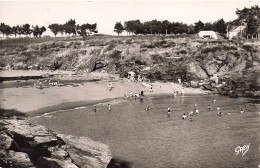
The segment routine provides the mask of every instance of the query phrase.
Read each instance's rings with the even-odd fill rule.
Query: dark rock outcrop
[[[107,145],[96,142],[86,137],[77,137],[69,135],[58,134],[58,135],[49,130],[45,126],[34,125],[30,124],[27,120],[16,120],[7,119],[3,120],[0,120],[0,167],[13,167],[26,168],[30,167],[45,168],[75,168],[79,167],[84,168],[98,168],[107,167],[111,159],[111,153],[109,148]]]

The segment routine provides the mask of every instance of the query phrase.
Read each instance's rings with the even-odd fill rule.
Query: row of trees
[[[62,35],[65,33],[70,35],[70,34],[74,35],[78,34],[82,36],[85,39],[86,36],[91,34],[93,33],[97,33],[97,24],[88,24],[90,23],[82,24],[83,25],[76,24],[76,21],[72,19],[71,19],[64,24],[52,24],[47,27],[52,31],[55,36],[59,33]]]
[[[13,26],[6,25],[5,23],[1,23],[0,26],[0,31],[3,35],[3,37],[6,36],[11,35],[15,35],[15,38],[17,35],[22,36],[20,35],[25,35],[27,36],[33,34],[34,37],[41,37],[41,36],[46,30],[46,28],[44,26],[40,27],[37,25],[32,27],[28,24]]]
[[[97,33],[97,24],[88,24],[88,23],[80,25],[78,23],[77,25],[75,20],[70,19],[69,21],[68,21],[64,24],[50,24],[48,27],[53,33],[56,36],[59,32],[62,36],[65,32],[65,34],[74,35],[78,34],[82,36],[84,38],[92,33]],[[37,25],[35,26],[27,24],[14,26],[12,27],[4,23],[1,23],[0,26],[0,31],[3,35],[3,37],[6,36],[13,35],[16,37],[17,35],[21,36],[22,35],[30,36],[32,33],[34,37],[41,37],[41,36],[46,30],[46,28],[44,26],[40,27]]]
[[[114,31],[119,34],[118,35],[122,33],[124,30],[129,34],[183,34],[181,33],[192,34],[197,33],[202,30],[213,30],[222,34],[226,33],[226,25],[227,23],[222,19],[212,23],[206,22],[208,23],[204,23],[201,21],[199,21],[194,24],[189,25],[181,22],[169,22],[168,20],[160,21],[156,20],[149,21],[142,23],[138,20],[132,20],[124,22],[124,27],[120,22],[116,22],[115,26],[114,27]]]

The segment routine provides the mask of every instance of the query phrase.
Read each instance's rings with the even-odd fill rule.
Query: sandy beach
[[[20,112],[29,114],[32,113],[43,113],[61,109],[72,108],[85,105],[92,103],[97,103],[106,101],[117,98],[123,98],[125,94],[129,94],[132,90],[133,93],[137,92],[138,94],[144,88],[144,95],[173,94],[174,91],[181,91],[181,85],[179,84],[167,82],[167,83],[160,82],[156,82],[150,83],[153,87],[153,92],[149,92],[149,88],[142,85],[142,82],[133,82],[125,79],[123,80],[119,80],[113,81],[113,88],[110,92],[108,89],[108,84],[112,81],[101,80],[96,82],[92,82],[80,83],[76,88],[71,85],[63,86],[51,86],[47,88],[40,89],[36,86],[22,87],[4,88],[0,89],[0,93],[1,95],[0,100],[2,109],[9,109],[16,110]],[[207,92],[200,89],[184,88],[185,94],[203,94]],[[102,76],[99,72],[91,76],[93,77]],[[103,78],[105,76],[103,73]]]

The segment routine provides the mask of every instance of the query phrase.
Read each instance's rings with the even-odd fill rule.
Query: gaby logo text
[[[242,153],[242,155],[243,157],[245,153],[249,150],[250,144],[250,143],[247,145],[245,145],[241,147],[241,146],[236,147],[235,150],[236,155],[240,154],[238,153]]]

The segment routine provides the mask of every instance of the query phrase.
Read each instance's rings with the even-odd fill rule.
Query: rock
[[[198,79],[204,79],[208,78],[208,77],[204,70],[197,64],[193,62],[188,65],[189,67],[189,72]]]
[[[108,168],[130,168],[131,166],[129,162],[127,162],[113,158],[113,160],[112,158],[110,162],[107,167]]]
[[[37,164],[37,168],[78,168],[78,166],[76,166],[73,162],[72,164],[72,160],[62,160],[51,158],[41,157],[43,158],[38,159]],[[84,166],[87,167],[87,165]]]
[[[0,149],[10,149],[12,144],[13,143],[14,143],[13,139],[6,134],[7,133],[2,132],[0,135]]]
[[[80,167],[84,167],[85,165],[89,165],[89,167],[107,167],[107,166],[111,159],[111,151],[110,151],[108,146],[104,144],[97,142],[94,141],[86,137],[77,137],[69,135],[60,134],[56,135],[65,141],[66,145],[64,147],[69,154],[74,163]]]
[[[204,84],[202,85],[205,89],[209,90],[213,90],[212,86],[209,84]]]
[[[0,166],[9,167],[26,168],[34,166],[29,157],[26,153],[20,152],[16,152],[12,150],[8,150],[10,151],[5,151],[5,153],[0,152]]]
[[[200,86],[198,81],[191,81],[190,83],[191,87],[195,88],[199,88]]]
[[[43,126],[30,124],[27,120],[16,120],[7,119],[5,120],[0,120],[0,125],[2,128],[0,131],[0,166],[9,167],[17,167],[26,168],[34,166],[38,168],[75,168],[79,167],[86,168],[98,168],[107,167],[111,159],[111,152],[108,146],[104,144],[94,141],[86,137],[78,137],[67,135],[61,134],[57,135]]]

